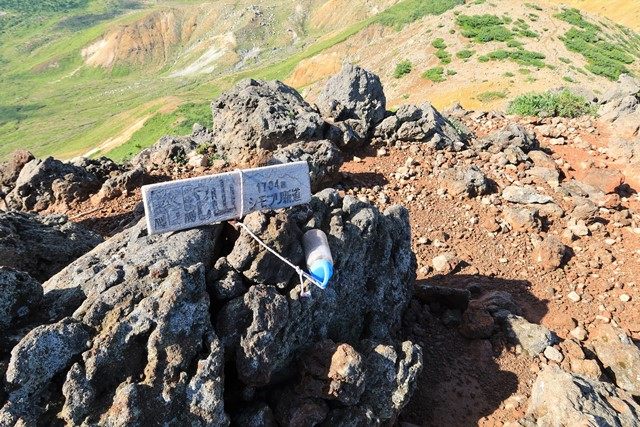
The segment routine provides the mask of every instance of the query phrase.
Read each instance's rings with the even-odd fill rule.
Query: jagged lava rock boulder
[[[323,116],[332,119],[335,126],[334,132],[339,142],[345,145],[355,142],[360,142],[365,139],[374,126],[384,119],[386,111],[386,100],[382,85],[378,76],[355,65],[346,62],[339,73],[330,78],[315,102]]]
[[[4,346],[3,340],[5,333],[9,327],[16,324],[20,320],[30,315],[40,302],[42,298],[43,293],[41,284],[35,280],[27,273],[6,267],[0,267],[0,345]],[[0,349],[0,356],[3,354]]]
[[[0,265],[13,268],[27,272],[36,279],[42,281],[46,280],[77,258],[91,250],[103,240],[100,236],[82,226],[69,221],[66,217],[61,215],[41,216],[36,214],[10,211],[12,212],[0,212]]]
[[[462,137],[450,121],[439,112],[429,103],[425,103],[419,106],[409,105],[402,105],[395,113],[386,118],[375,128],[374,135],[376,139],[387,144],[399,143],[424,143],[435,149],[450,149],[456,151],[460,150],[466,145]]]
[[[321,139],[323,131],[323,122],[317,110],[311,106],[292,88],[278,81],[264,81],[247,79],[240,82],[230,90],[224,93],[212,102],[213,122],[213,145],[237,164],[250,155],[255,155],[255,149],[272,150],[279,145],[285,146],[296,141]]]
[[[321,141],[301,142],[294,143],[278,149],[272,153],[272,158],[268,164],[281,164],[299,161],[308,161],[312,191],[318,191],[327,186],[334,183],[337,179],[339,170],[343,162],[343,156],[340,150],[329,140],[319,140]]]
[[[376,208],[351,197],[340,198],[334,190],[326,190],[314,196],[310,204],[276,212],[256,212],[244,219],[249,228],[288,259],[300,265],[304,261],[300,237],[307,228],[321,228],[328,233],[337,272],[328,290],[311,289],[312,297],[302,297],[297,273],[248,237],[225,224],[148,237],[143,221],[97,247],[43,284],[45,313],[49,322],[32,330],[13,350],[6,374],[8,396],[0,412],[0,423],[48,424],[58,418],[69,424],[160,424],[227,425],[231,419],[243,426],[262,419],[288,425],[311,420],[345,425],[354,420],[366,425],[394,419],[411,395],[422,364],[421,349],[410,342],[400,343],[396,338],[402,314],[409,301],[415,276],[416,260],[412,252],[407,210],[397,206],[380,213]],[[326,367],[332,375],[328,378],[310,378]],[[301,379],[311,380],[316,386],[305,387]],[[308,390],[299,396],[295,390]]]
[[[53,205],[68,206],[72,203],[88,199],[90,195],[98,191],[102,183],[98,177],[82,167],[60,161],[50,157],[43,160],[35,159],[26,164],[21,170],[13,189],[5,198],[5,202],[8,209],[31,211],[42,211]]]

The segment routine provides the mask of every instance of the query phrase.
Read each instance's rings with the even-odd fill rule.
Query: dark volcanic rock
[[[135,168],[118,174],[106,180],[96,196],[97,201],[109,200],[120,196],[123,194],[129,194],[143,185],[149,180],[149,176],[142,167],[137,167]]]
[[[10,212],[0,212],[0,265],[28,272],[32,276],[41,281],[46,280],[74,260],[92,249],[102,241],[101,237],[82,226],[69,221],[65,216],[57,215],[42,217],[32,213]]]
[[[343,158],[342,154],[333,143],[327,140],[304,142],[294,143],[282,148],[280,148],[273,153],[273,157],[269,164],[276,164],[293,162],[298,161],[306,161],[309,165],[312,191],[318,191],[327,186],[333,183],[337,180],[339,170],[343,162]]]
[[[294,89],[278,81],[261,81],[249,79],[242,81],[229,91],[223,94],[212,103],[213,117],[213,143],[220,152],[224,153],[234,162],[239,163],[250,155],[256,155],[256,149],[273,150],[279,145],[285,146],[291,143],[302,140],[313,140],[322,138],[323,123],[317,110],[309,105]]]
[[[3,341],[4,335],[8,328],[16,323],[21,319],[25,318],[31,314],[41,301],[43,293],[41,284],[35,280],[27,273],[4,267],[0,267],[0,345],[4,345]]]
[[[130,162],[134,169],[140,167],[148,171],[156,169],[165,168],[171,165],[178,164],[186,164],[187,160],[187,154],[195,149],[199,145],[192,137],[183,137],[163,136],[160,140],[150,147],[141,151]]]
[[[375,129],[374,136],[379,140],[388,144],[396,142],[424,143],[436,149],[449,149],[457,151],[461,150],[465,144],[461,136],[451,122],[439,112],[429,103],[425,103],[419,106],[409,105],[402,105],[395,114],[384,119]]]
[[[222,401],[222,350],[211,326],[203,263],[211,263],[220,227],[208,227],[159,236],[147,236],[143,221],[138,225],[114,237],[74,263],[44,284],[47,315],[54,324],[39,328],[48,331],[43,336],[32,331],[16,348],[48,348],[49,344],[70,339],[68,328],[73,327],[82,337],[82,345],[71,349],[64,347],[50,356],[56,358],[56,367],[50,376],[39,376],[37,388],[29,387],[16,379],[38,373],[18,361],[22,359],[15,348],[10,367],[15,365],[15,374],[8,379],[14,390],[1,414],[30,423],[44,416],[37,404],[52,392],[51,375],[64,370],[64,386],[53,395],[61,404],[60,416],[72,424],[79,424],[88,417],[102,424],[107,419],[118,425],[175,419],[178,424],[220,425],[226,423]],[[24,394],[29,394],[29,406],[22,405]],[[48,356],[40,364],[55,363]],[[160,398],[165,392],[168,400]]]
[[[456,166],[442,172],[441,179],[449,193],[453,195],[464,195],[468,197],[473,197],[488,194],[491,188],[491,183],[483,172],[475,165],[469,166]]]
[[[85,170],[89,173],[95,175],[102,183],[112,176],[124,171],[124,168],[110,159],[105,157],[101,157],[96,159],[82,157],[71,160],[69,163]]]
[[[303,297],[296,273],[242,232],[220,225],[148,237],[143,221],[108,240],[44,283],[43,315],[49,322],[30,331],[13,349],[6,376],[8,396],[0,412],[0,424],[50,424],[56,418],[70,424],[131,424],[226,425],[232,418],[242,425],[279,422],[285,425],[314,422],[377,424],[396,417],[411,395],[423,363],[420,348],[410,342],[397,342],[400,319],[410,299],[417,264],[411,248],[407,211],[397,206],[382,212],[349,196],[342,200],[334,190],[326,190],[313,197],[311,204],[276,212],[252,213],[244,222],[268,244],[297,265],[304,261],[300,237],[307,228],[319,227],[328,233],[337,272],[328,289],[311,288],[311,297]],[[304,378],[311,382],[306,389],[300,381]],[[326,369],[329,377],[317,374]]]
[[[90,195],[98,191],[102,183],[97,176],[83,168],[48,157],[43,160],[32,160],[23,167],[15,183],[14,189],[6,196],[5,201],[8,209],[42,211],[53,205],[68,206],[72,203],[88,199]]]
[[[336,125],[338,135],[342,134],[341,143],[348,146],[350,142],[360,142],[365,139],[374,126],[384,119],[386,111],[386,100],[382,85],[378,76],[355,65],[347,63],[343,67],[341,72],[330,78],[316,101],[317,105],[324,117],[331,118]]]
[[[505,126],[503,129],[495,131],[484,138],[475,141],[474,146],[475,150],[487,151],[493,154],[501,154],[504,158],[506,163],[516,165],[527,160],[526,153],[532,150],[538,150],[539,144],[534,134],[530,133],[521,125],[512,123]]]

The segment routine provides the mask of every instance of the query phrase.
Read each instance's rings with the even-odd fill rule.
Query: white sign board
[[[241,217],[255,211],[285,208],[309,202],[311,197],[309,171],[308,164],[304,161],[285,164],[225,173],[148,185],[142,187],[142,194],[149,234],[154,234],[179,230]]]

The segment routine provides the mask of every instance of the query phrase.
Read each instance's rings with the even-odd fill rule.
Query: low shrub
[[[436,67],[429,69],[422,74],[422,77],[436,83],[445,81],[446,80],[444,76],[444,68],[442,67]]]
[[[461,15],[456,18],[456,23],[461,27],[463,36],[472,39],[477,42],[484,43],[494,41],[499,41],[504,42],[513,38],[513,33],[504,26],[504,20],[498,16],[486,14],[484,15]]]
[[[411,72],[413,67],[412,63],[408,60],[403,60],[396,65],[393,75],[396,79],[400,78],[407,74]]]
[[[594,106],[582,96],[576,95],[567,90],[557,92],[529,93],[517,97],[508,105],[507,113],[525,116],[556,117],[555,116],[572,118],[584,115],[594,115],[596,110]]]
[[[449,64],[451,61],[451,55],[444,49],[438,49],[435,54],[440,60],[442,64]]]
[[[503,91],[488,91],[478,94],[476,97],[479,101],[485,103],[501,99],[503,99],[507,97],[507,93]]]
[[[475,52],[474,50],[464,49],[456,53],[456,56],[461,59],[467,59],[469,58],[475,54]]]
[[[437,38],[431,42],[432,46],[437,49],[446,49],[447,47],[446,42],[445,44],[444,39],[440,38]]]

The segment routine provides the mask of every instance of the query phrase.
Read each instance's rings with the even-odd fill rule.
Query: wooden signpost
[[[308,164],[304,161],[292,163],[230,172],[214,175],[147,185],[142,187],[142,194],[149,234],[154,234],[175,231],[242,217],[254,211],[285,208],[309,202],[311,197],[309,171]]]

